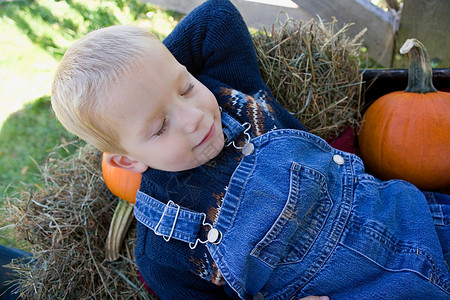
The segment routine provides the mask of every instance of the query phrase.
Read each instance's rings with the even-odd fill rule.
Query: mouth
[[[196,148],[208,142],[214,135],[216,130],[215,131],[215,127],[214,123],[213,123],[210,129],[207,134],[206,134],[202,140],[195,148]]]

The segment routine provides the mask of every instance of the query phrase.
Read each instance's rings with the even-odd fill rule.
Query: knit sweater
[[[254,137],[276,129],[287,128],[307,130],[277,102],[261,77],[251,36],[238,10],[227,0],[209,0],[198,7],[185,17],[163,42],[180,63],[187,67],[188,71],[213,92],[221,108],[232,117],[242,123],[248,122],[251,126],[250,136]],[[228,287],[204,245],[200,244],[194,249],[190,249],[188,244],[172,239],[168,243],[138,221],[136,253],[137,264],[143,277],[152,290],[163,299],[237,299],[236,294]],[[217,216],[230,179],[241,158],[241,152],[226,146],[219,155],[208,163],[194,169],[180,172],[168,172],[150,169],[143,173],[140,190],[164,203],[170,200],[186,208],[205,213],[209,223],[213,224]]]

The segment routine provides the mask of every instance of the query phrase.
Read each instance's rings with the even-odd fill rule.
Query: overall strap
[[[215,243],[219,241],[219,236],[216,237],[218,231],[213,228],[212,224],[206,222],[206,214],[193,211],[183,207],[171,201],[166,204],[138,190],[136,198],[136,203],[134,207],[134,214],[137,220],[153,231],[157,235],[162,236],[167,242],[172,238],[185,242],[193,249],[200,243]],[[205,237],[202,241],[202,233]]]
[[[235,139],[245,131],[246,127],[222,110],[221,117],[222,122],[223,126],[223,131],[225,134],[227,143],[231,142]]]

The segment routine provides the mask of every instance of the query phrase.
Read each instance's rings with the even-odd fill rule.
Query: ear
[[[104,159],[108,165],[126,170],[137,173],[142,173],[146,171],[148,167],[147,165],[136,160],[128,156],[124,155],[109,153],[105,153]]]

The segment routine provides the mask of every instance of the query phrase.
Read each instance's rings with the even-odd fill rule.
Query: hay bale
[[[288,19],[273,25],[270,31],[265,29],[256,34],[253,38],[263,79],[274,94],[275,98],[309,130],[313,133],[327,140],[337,137],[349,126],[358,127],[361,119],[360,110],[362,105],[361,101],[362,75],[359,71],[359,59],[361,55],[361,44],[360,39],[364,32],[362,32],[352,39],[348,38],[345,34],[350,24],[345,25],[342,29],[337,29],[336,20],[328,23],[312,20],[308,22],[299,21]]]
[[[26,264],[16,261],[9,266],[16,270],[20,276],[18,289],[23,299],[152,299],[138,279],[134,256],[134,249],[136,233],[134,224],[128,233],[122,246],[121,257],[117,262],[106,262],[105,243],[116,204],[118,199],[110,193],[103,181],[101,174],[101,153],[91,146],[87,145],[78,149],[73,155],[64,159],[52,153],[40,170],[45,181],[45,186],[35,187],[22,191],[17,197],[7,199],[12,217],[19,235],[29,243],[34,257],[34,263]]]

